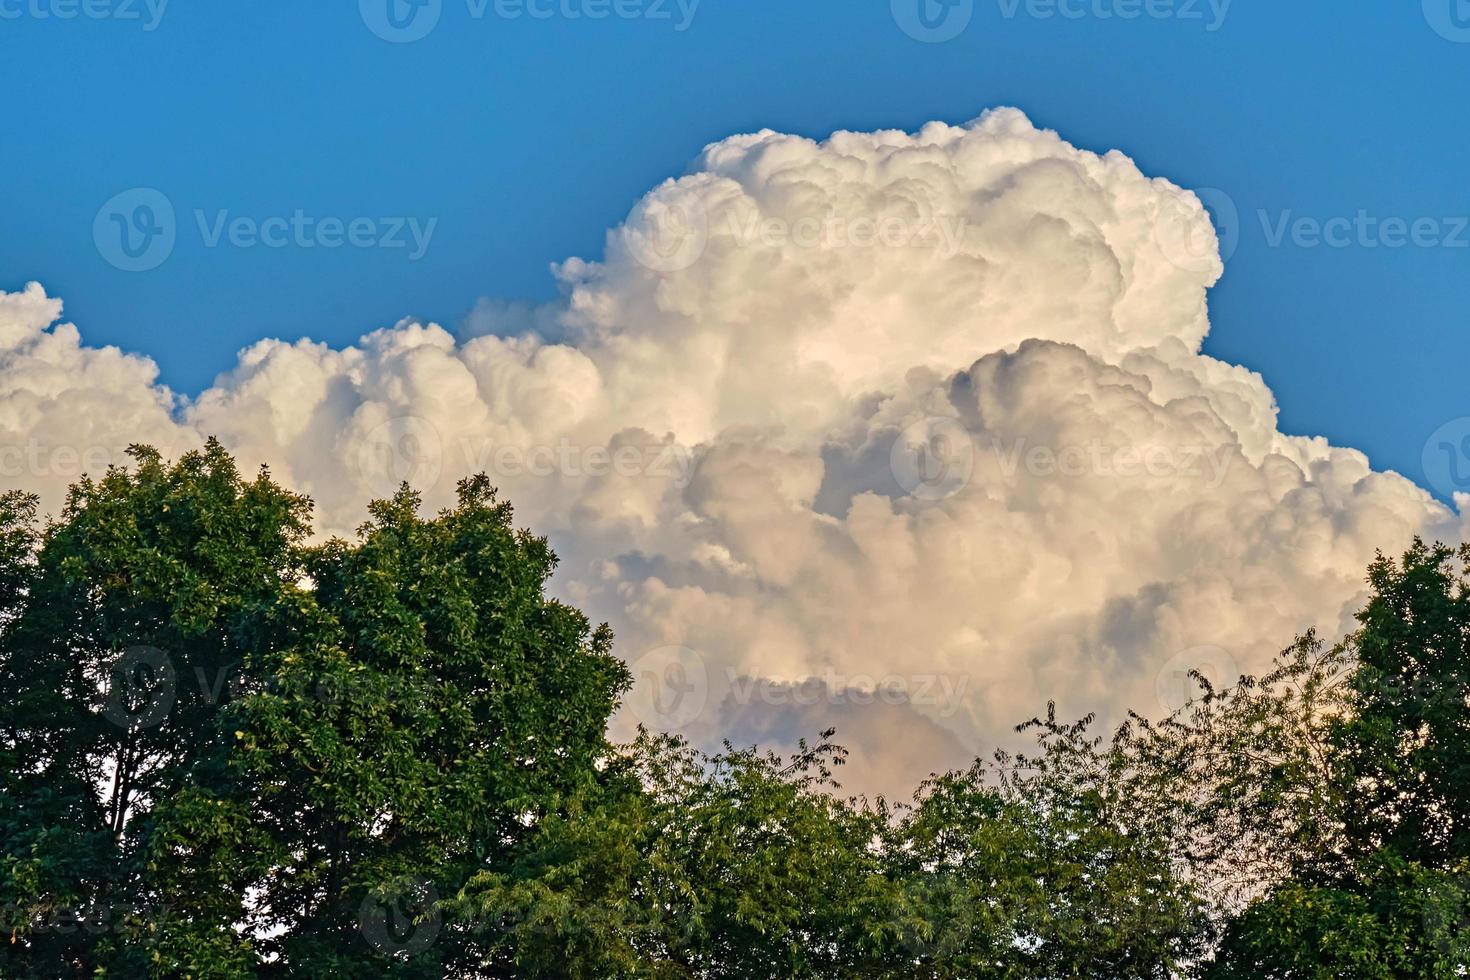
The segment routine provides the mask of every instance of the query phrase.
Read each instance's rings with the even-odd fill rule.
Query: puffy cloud
[[[115,347],[96,348],[83,346],[78,330],[71,324],[58,322],[62,302],[47,296],[38,284],[32,283],[19,293],[0,293],[0,477],[7,486],[37,491],[52,510],[61,505],[66,487],[85,471],[96,472],[122,459],[128,444],[146,442],[167,450],[179,444],[187,432],[174,419],[178,404],[172,393],[156,384],[157,366],[147,357],[123,353]]]
[[[366,500],[408,477],[441,504],[463,474],[489,471],[528,524],[551,535],[564,559],[555,588],[616,628],[627,660],[663,650],[639,683],[653,688],[617,721],[676,722],[697,739],[763,737],[784,743],[834,722],[854,748],[853,783],[889,790],[994,742],[1053,697],[1065,712],[1159,711],[1182,667],[1258,669],[1302,628],[1349,629],[1368,560],[1419,535],[1461,541],[1468,521],[1401,476],[1373,471],[1362,453],[1278,432],[1275,399],[1257,374],[1199,353],[1208,328],[1206,293],[1222,271],[1211,223],[1193,193],[1141,173],[1125,155],[1080,151],[1007,109],[959,127],[933,123],[916,132],[839,133],[822,142],[767,131],[710,145],[683,176],[655,188],[608,237],[602,262],[571,259],[556,268],[564,299],[546,306],[483,300],[459,334],[407,320],[344,349],[264,339],[195,399],[176,399],[144,357],[85,347],[38,285],[0,298],[0,435],[7,446],[194,444],[207,432],[315,498],[323,532],[350,533]],[[26,466],[8,475],[55,498],[69,476]],[[817,677],[828,697],[792,700]],[[903,697],[856,699],[850,693],[897,690]]]

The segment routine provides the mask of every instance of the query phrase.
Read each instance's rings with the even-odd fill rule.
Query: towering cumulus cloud
[[[934,123],[917,132],[838,133],[822,143],[767,131],[710,145],[685,175],[655,188],[608,237],[602,263],[571,259],[556,268],[566,298],[546,308],[483,300],[459,334],[407,320],[344,349],[261,340],[197,399],[180,399],[158,385],[148,359],[84,346],[38,285],[0,299],[0,436],[8,447],[6,480],[40,489],[53,504],[67,480],[135,440],[177,450],[215,433],[248,464],[269,462],[283,481],[314,496],[323,532],[350,533],[367,499],[408,478],[442,504],[465,473],[489,471],[524,523],[550,534],[564,559],[555,588],[614,627],[640,685],[618,722],[780,744],[833,724],[854,751],[851,786],[904,791],[931,769],[960,763],[1055,698],[1064,713],[1162,712],[1182,699],[1190,667],[1219,675],[1259,668],[1300,629],[1347,630],[1374,549],[1397,550],[1415,534],[1462,541],[1468,521],[1399,475],[1373,471],[1362,453],[1279,432],[1274,398],[1257,374],[1199,353],[1208,326],[1206,292],[1223,271],[1209,218],[1192,192],[1142,174],[1125,155],[1082,152],[1007,109],[958,127]]]

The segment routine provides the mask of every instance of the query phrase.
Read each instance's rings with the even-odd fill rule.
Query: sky
[[[1055,698],[1064,716],[1169,713],[1186,700],[1190,669],[1222,681],[1258,669],[1308,627],[1330,641],[1352,628],[1369,561],[1422,538],[1470,540],[1470,409],[1464,384],[1470,207],[1463,185],[1470,5],[1427,0],[1390,9],[1159,0],[888,0],[875,4],[628,0],[359,0],[358,4],[151,5],[139,0],[0,0],[0,82],[9,99],[0,181],[0,477],[56,506],[67,483],[143,441],[175,454],[217,434],[237,457],[313,498],[318,533],[352,535],[368,501],[410,480],[433,508],[452,503],[456,479],[483,470],[562,558],[551,591],[611,625],[638,682],[613,730],[641,722],[713,745],[725,737],[783,747],[834,724],[850,745],[857,788],[904,793],[929,769],[964,764]]]
[[[545,299],[556,292],[549,263],[601,254],[602,236],[650,186],[681,171],[709,141],[765,127],[819,138],[837,129],[913,128],[933,118],[962,123],[992,106],[1015,106],[1083,148],[1121,148],[1147,171],[1188,187],[1225,190],[1240,212],[1238,245],[1210,299],[1215,326],[1206,349],[1260,370],[1280,398],[1285,431],[1321,433],[1365,450],[1374,462],[1422,481],[1421,448],[1435,428],[1467,413],[1462,367],[1470,361],[1470,231],[1456,235],[1454,217],[1470,213],[1463,168],[1470,145],[1470,103],[1459,96],[1470,73],[1470,48],[1435,31],[1437,13],[1412,0],[1394,4],[1163,2],[1133,20],[1126,0],[1076,0],[1071,6],[975,0],[963,32],[940,44],[912,39],[883,0],[705,0],[693,5],[631,2],[628,17],[533,17],[520,7],[444,0],[435,29],[413,44],[381,40],[353,2],[216,4],[94,0],[97,15],[66,18],[67,0],[2,0],[0,8],[0,86],[8,95],[0,168],[0,288],[41,279],[92,341],[149,353],[175,391],[196,394],[259,336],[344,342],[409,315],[457,324],[480,296]],[[195,212],[263,219],[300,210],[310,217],[437,218],[427,250],[389,248],[208,247]],[[156,187],[176,205],[183,233],[166,263],[147,272],[120,272],[93,247],[93,217],[116,192]],[[1281,221],[1352,219],[1362,210],[1372,219],[1444,219],[1431,246],[1382,247],[1376,235],[1352,233],[1349,247],[1295,244]],[[1453,37],[1450,1],[1437,24]]]

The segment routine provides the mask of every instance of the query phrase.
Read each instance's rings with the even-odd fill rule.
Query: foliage
[[[452,892],[472,871],[505,855],[559,796],[586,779],[605,750],[604,725],[628,676],[610,652],[610,635],[542,593],[555,562],[544,540],[513,530],[510,510],[480,478],[462,484],[458,506],[432,519],[421,518],[411,490],[376,504],[357,541],[307,547],[309,501],[279,488],[265,472],[245,482],[222,447],[213,444],[170,465],[149,449],[134,450],[137,466],[76,485],[60,518],[45,529],[32,563],[24,556],[33,503],[8,497],[0,545],[0,598],[8,599],[0,679],[10,697],[3,744],[6,760],[0,854],[11,935],[3,971],[6,976],[435,976],[470,961],[462,936],[448,930],[410,958],[403,946],[405,895],[425,885]],[[91,927],[68,927],[79,914]]]
[[[889,965],[886,975],[949,978],[982,976],[1004,978],[1063,977],[1162,978],[1172,976],[1190,950],[1200,942],[1205,924],[1196,896],[1174,873],[1165,844],[1128,819],[1105,773],[1068,768],[1081,759],[1060,757],[1079,745],[1095,749],[1098,743],[1074,738],[1082,729],[1048,722],[1046,755],[1028,768],[1002,769],[998,788],[985,765],[928,782],[899,828],[895,878],[902,884],[902,936],[908,953]]]
[[[1308,635],[1265,684],[1246,679],[1232,691],[1208,694],[1188,725],[1155,736],[1144,753],[1164,782],[1194,795],[1174,812],[1186,817],[1180,828],[1206,846],[1181,849],[1202,877],[1228,885],[1230,919],[1208,977],[1461,977],[1470,966],[1466,869],[1470,867],[1470,706],[1465,679],[1470,676],[1470,547],[1458,551],[1416,542],[1399,563],[1380,556],[1369,569],[1370,600],[1358,616],[1360,628],[1329,652]]]
[[[1155,832],[1169,836],[1172,852],[1209,896],[1219,918],[1233,914],[1267,888],[1298,871],[1337,861],[1346,845],[1344,789],[1335,777],[1332,723],[1351,710],[1350,658],[1344,646],[1327,647],[1310,631],[1277,657],[1273,669],[1260,677],[1246,676],[1219,690],[1197,673],[1200,695],[1169,718],[1154,722],[1135,714],[1119,732],[1112,748],[1113,763],[1128,785],[1123,795],[1145,812]]]
[[[179,898],[153,872],[153,854],[169,807],[230,785],[229,742],[215,719],[231,697],[228,679],[250,650],[280,641],[286,610],[297,602],[298,550],[307,531],[307,501],[276,486],[265,472],[247,483],[218,444],[168,465],[151,449],[135,448],[135,470],[111,469],[100,480],[84,479],[72,488],[61,517],[45,528],[28,574],[11,579],[0,683],[9,696],[4,736],[6,821],[0,833],[0,865],[11,932],[7,975],[49,977],[90,975],[104,967],[116,975],[140,975],[150,967],[151,947]],[[241,963],[238,936],[216,931],[204,956],[213,963]],[[240,907],[243,894],[201,895],[200,913],[220,922]],[[13,523],[7,542],[25,533]]]
[[[1429,547],[1418,541],[1398,564],[1381,556],[1369,570],[1372,598],[1358,616],[1362,628],[1348,640],[1356,667],[1352,680],[1354,711],[1333,728],[1340,751],[1342,782],[1352,802],[1346,813],[1354,855],[1365,856],[1379,849],[1425,864],[1470,857],[1470,651],[1470,545],[1456,553],[1445,546]]]
[[[732,746],[713,756],[698,752],[676,738],[644,734],[615,759],[596,786],[569,805],[567,817],[547,821],[524,855],[505,873],[483,875],[472,883],[460,905],[489,933],[509,973],[517,976],[660,977],[834,976],[848,974],[873,940],[867,923],[881,922],[891,888],[874,845],[885,828],[883,812],[835,797],[830,768],[841,761],[841,750],[826,741],[802,747],[791,761]]]
[[[1215,689],[1201,676],[1199,697],[1169,719],[1131,718],[1108,738],[1048,714],[1020,726],[1038,746],[929,779],[906,804],[844,797],[835,776],[846,755],[829,730],[788,757],[730,745],[709,754],[675,737],[644,732],[628,746],[608,745],[605,724],[630,682],[607,630],[545,594],[556,561],[545,540],[514,528],[511,509],[480,476],[460,484],[457,505],[428,518],[411,488],[373,504],[356,540],[310,543],[310,503],[261,473],[247,481],[216,442],[173,463],[140,446],[131,465],[76,484],[59,516],[40,526],[33,497],[0,496],[0,906],[6,910],[0,976],[21,978],[520,977],[680,980],[762,977],[984,978],[1448,978],[1465,976],[1470,954],[1470,552],[1417,543],[1400,561],[1376,560],[1357,632],[1332,647],[1307,632],[1266,673]]]

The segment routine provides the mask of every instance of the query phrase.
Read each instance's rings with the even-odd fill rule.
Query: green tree
[[[513,866],[472,880],[458,906],[498,942],[503,976],[584,977],[710,978],[854,976],[873,963],[896,889],[886,875],[878,842],[888,826],[885,811],[837,796],[833,770],[845,753],[828,740],[829,732],[813,746],[802,743],[792,759],[731,747],[709,756],[673,737],[642,734],[562,816],[546,821]]]
[[[1114,979],[1172,977],[1205,942],[1207,926],[1199,896],[1178,874],[1168,835],[1150,822],[1150,810],[1137,806],[1127,774],[1110,742],[1089,734],[1090,718],[1072,725],[1059,723],[1051,712],[1020,727],[1037,732],[1040,751],[1032,755],[997,754],[994,765],[978,762],[969,771],[947,774],[927,782],[897,829],[889,852],[903,892],[898,910],[902,945],[888,976],[951,978],[1105,977]]]
[[[1350,874],[1315,880],[1288,879],[1248,905],[1232,924],[1206,975],[1214,980],[1340,980],[1401,980],[1405,978],[1451,978],[1464,976],[1466,964],[1464,940],[1468,899],[1464,878],[1429,869],[1385,851],[1357,863]]]
[[[542,591],[555,561],[544,540],[513,529],[510,510],[480,478],[463,483],[457,507],[424,519],[410,490],[375,505],[358,541],[307,547],[309,501],[277,486],[267,473],[242,481],[227,453],[214,442],[170,465],[149,449],[134,449],[135,466],[75,485],[61,516],[36,535],[33,500],[7,496],[0,511],[0,682],[7,693],[0,862],[10,935],[0,973],[21,977],[443,976],[476,960],[466,931],[439,919],[437,896],[454,892],[472,872],[502,860],[561,796],[589,777],[605,750],[603,727],[628,676],[610,652],[611,636]]]
[[[1338,760],[1332,725],[1351,711],[1351,653],[1342,645],[1327,647],[1310,631],[1279,655],[1272,669],[1261,677],[1247,676],[1218,689],[1198,673],[1199,696],[1170,717],[1157,722],[1135,715],[1119,731],[1110,750],[1111,766],[1127,784],[1122,793],[1156,832],[1170,839],[1170,851],[1209,899],[1217,926],[1274,885],[1301,871],[1336,862],[1346,847],[1344,825],[1345,792],[1338,779]]]
[[[1370,597],[1354,634],[1327,651],[1311,634],[1299,641],[1271,674],[1206,696],[1160,727],[1143,726],[1127,747],[1135,764],[1178,802],[1171,810],[1188,839],[1178,847],[1197,877],[1221,888],[1225,936],[1205,974],[1211,978],[1460,977],[1470,968],[1466,874],[1470,867],[1470,707],[1465,680],[1470,676],[1470,551],[1415,543],[1399,563],[1380,556],[1369,569]]]
[[[1008,770],[985,765],[933,779],[904,807],[841,797],[832,776],[844,753],[825,736],[787,760],[745,748],[706,755],[671,737],[643,735],[558,815],[544,821],[512,866],[475,877],[452,906],[498,942],[498,976],[594,978],[884,977],[905,978],[1165,977],[1201,945],[1205,923],[1197,897],[1175,874],[1165,840],[1133,823],[1098,740],[1083,737],[1084,726],[1061,726],[1048,719],[1039,758],[1001,758]]]
[[[423,900],[454,895],[476,871],[503,863],[562,800],[584,782],[607,752],[605,725],[628,678],[605,627],[594,629],[579,612],[543,595],[556,561],[545,540],[513,529],[510,505],[498,501],[483,477],[462,482],[457,506],[430,520],[419,516],[417,495],[408,490],[375,505],[355,544],[337,541],[307,553],[306,567],[313,584],[313,626],[293,645],[261,652],[250,673],[270,682],[242,698],[235,716],[238,767],[250,780],[248,824],[268,834],[278,855],[259,887],[257,930],[282,935],[261,945],[299,976],[437,976],[471,968],[480,958],[474,935]],[[408,905],[441,919],[398,932],[388,929]],[[360,928],[385,957],[368,958]]]
[[[191,897],[162,890],[150,867],[160,808],[200,787],[228,783],[228,741],[213,721],[232,696],[230,678],[249,650],[278,641],[281,608],[300,573],[295,551],[306,534],[308,502],[275,486],[266,473],[244,482],[226,453],[215,443],[168,466],[152,449],[134,448],[135,468],[81,481],[72,488],[60,517],[45,528],[17,609],[8,614],[0,670],[9,702],[5,733],[7,800],[0,852],[12,929],[6,972],[16,976],[140,975],[150,967],[146,946],[172,907],[186,908]],[[239,938],[222,930],[212,937],[223,961],[242,962]],[[205,909],[222,902],[239,909],[243,894],[194,895]],[[25,514],[12,513],[8,543],[26,539]]]
[[[1470,968],[1467,944],[1467,872],[1470,868],[1470,604],[1470,551],[1415,543],[1397,563],[1380,555],[1369,570],[1370,597],[1341,652],[1352,668],[1345,689],[1345,709],[1322,720],[1332,750],[1327,757],[1327,820],[1340,828],[1334,844],[1297,858],[1291,876],[1251,904],[1231,926],[1212,977],[1460,977]]]
[[[310,503],[261,473],[247,481],[217,442],[170,463],[140,447],[131,465],[76,484],[59,516],[39,527],[34,498],[0,494],[0,899],[6,916],[0,975],[21,978],[514,977],[715,980],[752,977],[1134,978],[1458,978],[1470,967],[1470,550],[1416,544],[1399,562],[1376,560],[1358,631],[1331,648],[1307,633],[1263,676],[1212,688],[1162,722],[1134,716],[1108,739],[1048,714],[1025,724],[1039,748],[929,779],[905,805],[843,797],[834,774],[846,755],[827,732],[786,759],[749,747],[705,753],[675,737],[642,733],[630,746],[608,746],[604,727],[630,680],[606,630],[544,593],[556,561],[545,540],[514,528],[512,512],[482,477],[460,483],[456,505],[427,517],[411,488],[373,504],[355,540],[310,544]]]
[[[1348,834],[1357,855],[1384,849],[1403,859],[1430,866],[1470,857],[1470,671],[1470,545],[1458,550],[1416,542],[1397,564],[1381,555],[1368,571],[1372,597],[1357,617],[1362,627],[1347,641],[1356,664],[1352,680],[1355,710],[1336,727],[1345,785],[1349,787]]]

